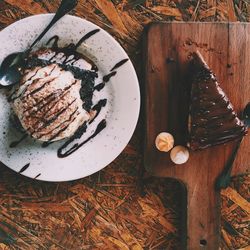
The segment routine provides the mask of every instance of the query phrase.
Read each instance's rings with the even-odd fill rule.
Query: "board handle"
[[[184,217],[184,224],[186,228],[183,233],[184,237],[183,240],[184,244],[188,250],[219,250],[220,234],[220,197],[219,192],[215,191],[214,184],[209,184],[213,186],[209,186],[204,181],[204,185],[196,186],[198,185],[185,185],[185,196],[184,201],[187,205],[186,214]]]

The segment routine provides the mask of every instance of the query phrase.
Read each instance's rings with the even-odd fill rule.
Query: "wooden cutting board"
[[[217,76],[222,88],[227,94],[234,106],[236,111],[240,113],[250,100],[250,25],[245,23],[152,23],[145,31],[144,35],[145,89],[145,138],[144,159],[147,175],[175,178],[181,182],[186,193],[186,202],[183,206],[186,211],[186,220],[184,224],[186,235],[183,239],[183,243],[189,250],[204,249],[214,250],[219,249],[220,229],[220,199],[219,192],[215,190],[215,180],[224,168],[225,164],[231,153],[236,142],[233,142],[196,152],[190,152],[190,157],[188,163],[181,165],[174,165],[170,160],[169,153],[158,152],[155,146],[155,138],[160,132],[167,131],[174,135],[177,145],[184,143],[184,138],[187,131],[187,120],[189,88],[188,79],[188,60],[191,51],[199,50],[208,64]],[[250,169],[250,135],[244,139],[234,165],[233,175],[243,173]]]

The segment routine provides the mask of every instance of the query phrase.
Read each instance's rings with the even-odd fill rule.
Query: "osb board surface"
[[[152,178],[146,183],[143,198],[137,184],[138,176],[142,158],[142,127],[140,121],[135,134],[123,153],[109,166],[102,171],[92,176],[79,181],[57,184],[53,184],[38,182],[19,176],[1,165],[0,170],[0,249],[161,249],[180,249],[179,242],[181,224],[180,217],[181,212],[180,190],[177,184],[169,180]],[[163,0],[135,0],[131,1],[123,0],[81,0],[73,14],[83,17],[97,24],[109,32],[121,43],[133,60],[139,76],[141,75],[141,49],[140,38],[144,26],[152,21],[250,21],[250,5],[248,0],[201,0],[187,1],[177,0],[173,1]],[[222,236],[221,249],[248,249],[250,232],[249,225],[250,214],[248,202],[250,198],[249,192],[250,176],[243,176],[232,179],[231,187],[222,192]],[[24,17],[35,14],[51,12],[55,12],[59,4],[60,0],[0,0],[0,29]]]

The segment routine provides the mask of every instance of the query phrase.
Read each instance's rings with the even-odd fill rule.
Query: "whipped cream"
[[[36,67],[25,72],[21,82],[17,88],[12,104],[13,109],[20,121],[24,129],[33,137],[42,141],[54,141],[63,139],[72,136],[81,125],[86,121],[90,120],[91,114],[83,109],[83,102],[80,96],[81,80],[75,79],[74,75],[69,71],[65,71],[61,67],[54,63],[44,67]]]

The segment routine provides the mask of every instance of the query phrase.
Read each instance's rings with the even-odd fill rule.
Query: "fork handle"
[[[75,8],[78,2],[78,0],[62,0],[62,1],[55,15],[52,20],[39,36],[36,39],[31,45],[29,50],[31,50],[43,37],[50,29],[56,22],[68,13]]]

